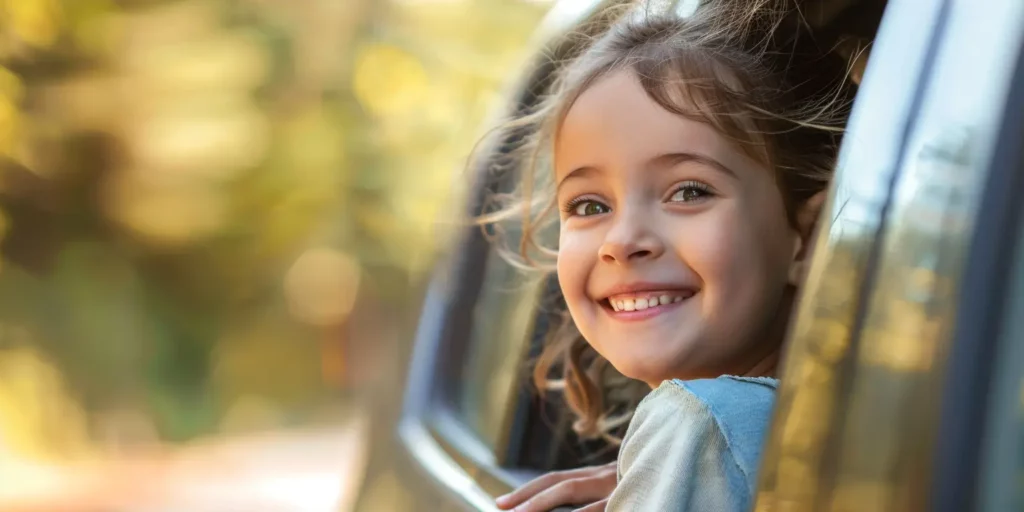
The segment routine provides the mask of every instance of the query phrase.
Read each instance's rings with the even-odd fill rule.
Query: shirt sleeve
[[[710,407],[701,399],[682,386],[670,381],[653,391],[637,408],[620,449],[618,463],[618,483],[609,500],[609,511],[723,512],[748,510],[751,503],[751,493],[743,474]]]

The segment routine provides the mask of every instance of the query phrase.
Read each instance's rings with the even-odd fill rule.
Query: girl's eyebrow
[[[660,155],[651,159],[648,164],[651,167],[657,168],[662,167],[671,167],[684,162],[695,162],[703,164],[712,168],[734,179],[738,179],[737,173],[727,166],[709,156],[695,153],[685,152],[673,152]]]
[[[556,187],[556,191],[560,190],[561,186],[567,181],[572,178],[581,178],[598,171],[598,169],[592,166],[584,166],[575,169],[568,173],[557,183]]]

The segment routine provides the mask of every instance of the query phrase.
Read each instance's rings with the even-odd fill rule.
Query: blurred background
[[[462,212],[466,156],[499,106],[500,92],[529,53],[528,39],[551,3],[540,0],[0,0],[0,511],[106,510],[269,510],[294,511],[388,510],[388,500],[403,500],[396,477],[367,467],[367,448],[392,436],[373,427],[393,422],[426,276],[447,250]]]

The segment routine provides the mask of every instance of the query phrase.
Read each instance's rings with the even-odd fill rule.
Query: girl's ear
[[[789,275],[789,283],[794,286],[798,286],[803,282],[810,257],[810,253],[813,246],[812,239],[823,205],[827,198],[827,189],[811,197],[801,206],[796,218],[798,235],[794,250],[794,255],[791,263]]]

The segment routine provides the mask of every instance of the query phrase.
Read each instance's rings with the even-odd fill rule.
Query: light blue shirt
[[[725,376],[713,379],[665,381],[638,405],[620,449],[618,460],[618,483],[609,500],[608,511],[715,512],[748,512],[753,506],[756,487],[756,474],[767,429],[770,423],[778,381],[774,379]]]

